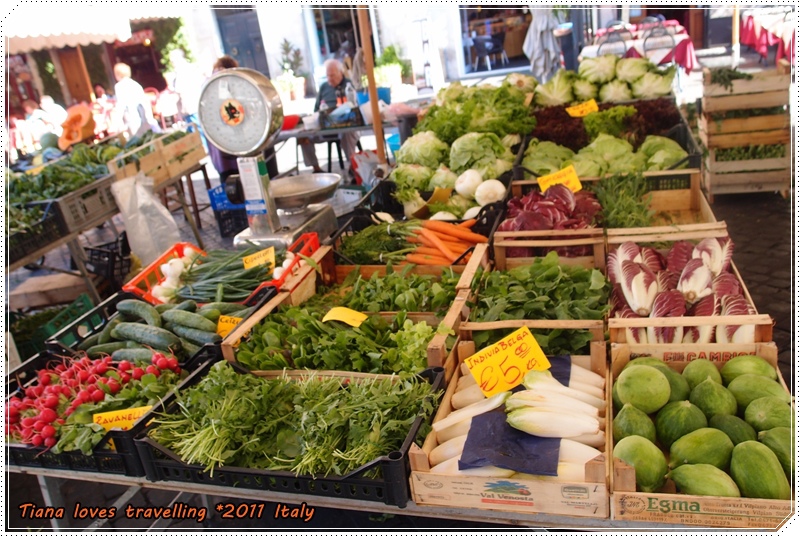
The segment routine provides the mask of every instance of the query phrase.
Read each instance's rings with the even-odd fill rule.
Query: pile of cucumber
[[[118,314],[110,319],[99,333],[92,334],[79,344],[78,349],[85,351],[90,358],[110,355],[114,361],[126,360],[131,361],[144,360],[149,361],[155,352],[170,353],[179,358],[188,359],[195,355],[204,345],[220,343],[222,339],[216,332],[218,320],[222,314],[245,319],[256,309],[238,303],[220,302],[208,303],[199,307],[194,300],[186,300],[178,304],[165,304],[154,306],[138,299],[124,299],[117,303]]]

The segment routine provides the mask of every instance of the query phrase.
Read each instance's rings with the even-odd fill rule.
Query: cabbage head
[[[647,170],[662,170],[670,168],[687,157],[688,154],[678,143],[671,139],[663,136],[650,135],[646,137],[638,152],[644,155],[647,159]],[[686,167],[687,163],[683,163],[680,167]]]
[[[616,65],[618,60],[617,56],[610,54],[606,54],[593,58],[587,58],[581,61],[578,70],[578,75],[582,78],[592,83],[601,84],[608,82],[614,79],[616,72]]]
[[[667,150],[675,152],[683,151],[683,149],[679,143],[667,137],[654,135],[648,135],[642,144],[639,148],[639,152],[644,153],[648,158],[653,156],[657,152],[661,150]]]
[[[621,80],[614,80],[602,86],[599,91],[601,102],[619,102],[632,100],[632,94],[627,83]]]
[[[522,166],[539,176],[555,173],[565,167],[565,162],[573,158],[574,154],[570,149],[548,141],[536,143],[534,141],[528,148],[522,161]]]
[[[526,93],[530,93],[533,92],[538,83],[535,77],[519,73],[511,73],[504,79],[503,84],[514,86]]]
[[[572,87],[574,77],[574,73],[566,70],[561,69],[549,81],[536,87],[534,99],[537,105],[546,107],[564,105],[573,102],[574,98]]]
[[[647,159],[642,153],[631,153],[616,158],[610,161],[607,171],[608,174],[633,173],[639,173],[643,171],[647,168]]]
[[[590,153],[594,153],[610,164],[617,159],[622,159],[633,154],[633,146],[626,140],[609,135],[605,133],[600,133],[594,141],[579,152],[579,154]]]
[[[446,143],[438,139],[432,131],[425,131],[414,135],[405,140],[403,144],[396,154],[396,160],[398,164],[417,164],[431,168],[436,168],[439,164],[448,160],[449,147]]]
[[[662,72],[648,72],[638,80],[631,84],[631,88],[633,96],[639,99],[648,99],[655,98],[670,94],[672,90],[672,83],[677,70],[674,65]]]
[[[500,158],[508,150],[502,143],[499,137],[493,133],[477,133],[473,132],[463,135],[454,141],[450,150],[450,169],[458,175],[469,169],[479,169],[494,166],[496,159]],[[484,176],[484,180],[490,178]]]
[[[600,156],[594,153],[586,152],[588,153],[579,153],[570,159],[564,162],[563,166],[573,165],[579,177],[599,177],[604,175],[608,166],[607,162]]]
[[[420,191],[424,191],[428,189],[429,182],[434,173],[432,169],[428,167],[416,164],[398,164],[390,175],[390,179],[396,183],[398,191],[412,189]]]
[[[573,85],[573,90],[575,98],[581,102],[596,98],[598,93],[598,89],[596,85],[584,79],[576,79]]]
[[[634,82],[639,79],[652,69],[653,65],[648,58],[623,58],[618,61],[616,65],[616,78],[625,82],[630,83]]]
[[[444,165],[440,165],[435,171],[429,182],[428,187],[431,191],[436,188],[454,188],[457,177],[457,175]]]
[[[501,142],[505,147],[510,148],[521,143],[521,136],[518,134],[508,134],[502,138]]]

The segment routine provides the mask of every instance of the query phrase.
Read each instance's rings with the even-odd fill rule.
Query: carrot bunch
[[[413,229],[412,235],[406,238],[407,242],[417,245],[415,249],[406,255],[406,262],[422,265],[451,265],[457,260],[468,250],[477,244],[488,242],[488,237],[469,231],[478,220],[472,219],[458,224],[449,223],[444,221],[430,220],[422,221],[420,226]],[[468,253],[459,263],[466,263],[470,257]]]

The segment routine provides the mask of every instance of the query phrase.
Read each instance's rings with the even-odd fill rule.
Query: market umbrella
[[[550,79],[560,69],[560,47],[553,32],[560,25],[551,8],[537,8],[529,7],[532,16],[532,20],[523,44],[523,50],[525,54],[531,61],[531,73],[538,81],[543,83]]]

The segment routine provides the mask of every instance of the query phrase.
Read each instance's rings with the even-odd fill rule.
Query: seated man
[[[314,109],[315,113],[319,111],[321,103],[325,102],[327,109],[331,111],[347,101],[345,89],[350,81],[344,77],[343,66],[338,60],[330,59],[325,62],[327,81],[321,85]],[[323,136],[315,136],[311,137],[298,138],[298,142],[301,146],[305,165],[313,168],[314,173],[319,173],[323,171],[320,167],[316,154],[315,144],[327,141]],[[339,140],[348,165],[355,151],[359,138],[357,131],[339,134]]]

